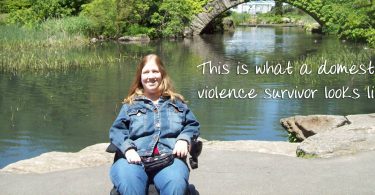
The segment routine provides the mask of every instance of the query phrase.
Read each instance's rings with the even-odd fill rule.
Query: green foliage
[[[32,6],[32,1],[30,0],[1,0],[3,6],[2,8],[5,12],[6,13],[14,12],[21,9],[26,9]]]
[[[209,0],[165,0],[163,1],[159,0],[155,1],[149,0],[138,1],[134,0],[116,0],[117,9],[116,26],[121,34],[135,35],[136,34],[147,34],[152,37],[164,36],[167,37],[178,35],[182,32],[184,27],[188,24],[192,16],[202,11],[204,6]]]
[[[295,143],[300,142],[302,141],[298,138],[297,137],[295,132],[288,132],[288,141],[291,143]]]
[[[7,23],[12,24],[18,24],[30,27],[34,27],[48,19],[53,18],[61,18],[73,15],[77,15],[81,9],[81,5],[90,1],[91,0],[50,0],[46,1],[42,0],[0,0],[0,4],[4,5],[2,11],[11,13],[8,18]]]
[[[299,149],[297,149],[296,153],[297,157],[303,158],[306,159],[310,159],[317,158],[319,157],[315,154],[307,154],[303,151]]]
[[[116,35],[118,31],[115,24],[117,12],[116,4],[116,0],[93,0],[91,3],[83,5],[83,9],[80,15],[81,16],[90,18],[91,22],[95,25],[91,25],[92,28],[95,29],[95,34],[98,35],[102,35],[111,36]]]
[[[117,0],[116,2],[117,10],[117,14],[115,22],[116,27],[119,31],[119,33],[132,35],[137,34],[144,34],[146,30],[147,32],[151,32],[153,28],[149,22],[151,19],[151,14],[156,11],[159,1],[145,0],[141,1],[133,0]]]
[[[37,28],[28,29],[13,25],[0,26],[0,46],[1,50],[0,61],[0,71],[4,72],[21,73],[25,71],[38,72],[59,71],[71,70],[75,68],[90,68],[100,66],[106,66],[113,63],[123,63],[128,60],[122,52],[118,55],[113,55],[118,46],[112,47],[108,47],[114,49],[103,49],[113,43],[103,43],[99,45],[90,44],[86,37],[78,35],[72,35],[68,33],[58,32],[59,28],[53,29],[49,26],[50,30],[47,34],[45,29]],[[57,23],[67,23],[76,19],[76,17],[70,17],[63,21],[59,21],[55,19]],[[53,21],[46,21],[52,25]],[[100,46],[102,49],[95,49]]]
[[[193,14],[197,14],[203,11],[203,7],[212,1],[213,0],[186,0],[186,3],[190,5],[192,13]]]
[[[334,6],[338,10],[333,12],[329,21],[327,24],[327,28],[336,33],[342,38],[353,40],[363,41],[371,39],[368,35],[369,35],[371,31],[374,27],[374,17],[373,13],[374,11],[374,7],[367,3],[365,3],[369,1],[358,0],[353,2],[349,1],[345,1],[340,4],[334,4]],[[351,9],[352,6],[355,9]]]
[[[366,37],[367,42],[368,42],[371,47],[375,48],[375,29],[373,28],[367,30],[365,35]]]
[[[275,15],[281,16],[283,12],[283,5],[282,1],[278,0],[275,0],[275,4],[274,11]]]
[[[337,34],[341,38],[349,39],[358,41],[365,40],[370,43],[373,38],[369,36],[371,35],[375,25],[375,6],[372,0],[324,0],[326,1],[318,0],[299,0],[297,1],[287,0],[288,3],[297,7],[302,8],[308,13],[316,19],[317,19],[319,23],[324,25],[323,30],[327,33]]]
[[[65,0],[63,1],[62,1],[64,6],[67,7],[71,8],[72,10],[72,15],[78,15],[82,10],[82,5],[86,4],[91,2],[93,0]]]
[[[148,34],[152,34],[152,28],[148,28],[143,26],[137,25],[139,24],[133,24],[135,25],[130,25],[127,30],[128,31],[126,31],[128,35],[138,35],[143,34],[147,35]]]
[[[8,4],[8,7],[11,12],[8,18],[8,23],[13,24],[18,24],[25,25],[31,27],[35,26],[35,25],[44,21],[49,18],[59,18],[71,15],[72,9],[63,5],[63,0],[51,0],[47,1],[39,0],[31,1],[33,0],[23,0],[21,1],[14,1]]]
[[[276,15],[271,13],[265,13],[261,14],[257,14],[257,23],[275,24],[283,23],[282,22],[282,17],[280,15]]]
[[[41,29],[51,35],[52,34],[64,33],[73,34],[78,34],[90,36],[95,34],[96,28],[97,27],[95,22],[91,19],[85,16],[74,16],[72,17],[67,17],[59,19],[49,19],[41,24],[40,27]]]
[[[0,23],[17,24],[29,27],[38,27],[41,23],[46,22],[45,26],[51,26],[48,28],[54,28],[50,19],[57,19],[68,18],[65,20],[58,20],[60,25],[64,26],[64,32],[71,32],[75,31],[89,35],[105,35],[114,37],[125,34],[129,35],[146,34],[152,37],[173,37],[181,35],[186,25],[188,25],[194,15],[201,12],[214,10],[216,5],[210,4],[211,0],[96,0],[0,0],[0,18]],[[372,0],[300,0],[296,1],[292,0],[284,0],[297,8],[303,8],[303,10],[314,18],[322,25],[325,32],[336,34],[341,38],[355,40],[362,40],[367,41],[370,45],[374,45],[375,11],[375,6]],[[258,22],[267,23],[280,23],[282,18],[273,14],[263,14],[258,17]],[[301,15],[289,6],[284,6],[282,12],[294,21],[299,20],[298,15]],[[244,15],[237,15],[233,14],[231,19],[237,24],[254,19]],[[77,15],[81,16],[77,18],[70,18],[68,17]],[[71,25],[66,22],[63,21],[70,21]],[[273,13],[278,10],[274,8]],[[10,15],[5,15],[1,13],[5,13]]]
[[[151,22],[157,26],[158,26],[157,31],[161,33],[162,35],[167,37],[177,35],[175,34],[180,34],[185,24],[187,24],[190,20],[191,15],[192,17],[192,11],[190,5],[187,4],[188,0],[175,1],[177,0],[164,0],[160,5],[158,11],[159,12],[154,13],[152,16]]]
[[[153,13],[151,19],[151,23],[156,26],[156,32],[164,37],[168,37],[181,35],[184,28],[190,21],[193,15],[203,11],[203,6],[209,1],[205,0],[196,1],[192,0],[164,0],[159,6],[157,12]]]
[[[0,0],[0,14],[3,13],[8,13],[8,9],[7,9],[5,0]]]
[[[6,22],[9,24],[16,24],[29,27],[40,27],[50,29],[59,29],[67,33],[75,32],[93,35],[119,36],[123,34],[133,35],[140,34],[147,34],[152,37],[167,36],[173,36],[181,33],[183,29],[189,22],[193,15],[203,11],[203,6],[210,0],[155,0],[145,0],[141,1],[133,0],[53,0],[46,1],[40,0],[0,0],[1,9],[1,13],[9,12]],[[70,16],[79,15],[80,17],[69,18]],[[56,24],[51,23],[56,22]]]
[[[255,24],[279,24],[283,23],[282,17],[283,18],[289,18],[291,22],[292,23],[296,23],[299,21],[305,23],[303,24],[315,23],[315,20],[301,10],[289,5],[286,5],[282,7],[282,15],[277,15],[275,9],[274,9],[267,13],[259,13],[255,15],[253,15],[246,13],[239,13],[233,12],[230,17],[234,21],[236,25],[238,25],[242,23]]]
[[[251,15],[246,13],[240,13],[234,12],[230,12],[230,16],[233,21],[236,24],[234,25],[238,25],[244,23],[248,23],[250,21],[251,17]]]
[[[25,26],[32,27],[36,25],[37,23],[41,21],[41,17],[40,19],[35,12],[30,8],[26,8],[28,9],[21,9],[14,12],[11,12],[9,16],[7,17],[7,21],[5,21],[9,24],[17,24]]]
[[[71,10],[72,15],[77,15],[81,10],[81,5],[85,4],[90,2],[92,0],[58,0],[60,1],[53,0],[49,0],[45,1],[41,0],[0,0],[0,13],[3,13],[14,12],[18,10],[25,9],[33,7],[40,7],[41,3],[46,5],[47,6],[51,6],[50,9],[54,9],[54,7],[58,4],[59,7],[67,8]],[[35,11],[39,11],[37,10],[35,9]],[[43,11],[45,10],[40,10]]]
[[[5,25],[6,23],[6,19],[8,15],[9,14],[0,14],[0,25]]]

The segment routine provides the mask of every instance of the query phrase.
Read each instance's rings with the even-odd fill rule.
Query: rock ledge
[[[79,168],[99,166],[105,164],[109,164],[113,162],[113,154],[106,153],[105,150],[108,145],[107,143],[100,143],[88,147],[76,153],[56,152],[49,152],[33,158],[19,161],[9,165],[0,170],[0,172],[8,172],[21,174],[30,173],[45,173]],[[296,156],[295,153],[298,144],[294,143],[282,142],[251,141],[209,141],[202,139],[203,143],[203,150],[208,149],[219,150],[242,151],[258,152],[291,156]]]
[[[294,133],[299,140],[303,140],[297,148],[297,156],[304,157],[316,157],[325,158],[350,154],[354,154],[358,152],[375,150],[375,113],[370,114],[363,114],[343,116],[323,115],[297,116],[279,120],[283,126],[289,133]]]

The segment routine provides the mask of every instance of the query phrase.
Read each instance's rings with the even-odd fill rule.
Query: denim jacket
[[[169,97],[161,97],[157,106],[149,99],[143,96],[138,96],[132,104],[124,104],[122,107],[109,132],[110,141],[124,154],[127,150],[132,148],[135,149],[140,156],[151,156],[156,143],[160,153],[171,153],[177,140],[186,140],[190,146],[190,144],[192,139],[196,139],[199,135],[199,130],[200,126],[194,115],[187,106],[187,105],[179,100],[171,101]]]

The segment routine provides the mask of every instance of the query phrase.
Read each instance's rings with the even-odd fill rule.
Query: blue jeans
[[[156,188],[161,195],[182,195],[186,193],[188,187],[189,171],[188,167],[181,159],[175,158],[173,164],[160,170],[160,171],[153,173],[147,173],[141,165],[133,164],[128,163],[127,159],[121,158],[114,163],[111,168],[110,173],[110,177],[114,185],[120,194],[142,195],[147,194],[148,188],[149,180],[154,182]]]

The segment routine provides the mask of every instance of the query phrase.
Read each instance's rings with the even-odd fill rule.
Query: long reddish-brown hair
[[[124,99],[124,103],[127,103],[132,104],[135,97],[144,95],[142,81],[141,83],[141,78],[142,70],[146,63],[150,61],[150,60],[154,60],[155,63],[158,67],[161,74],[162,81],[161,82],[159,86],[160,91],[162,96],[169,96],[173,102],[176,98],[184,102],[185,101],[183,96],[175,91],[173,84],[170,78],[167,73],[163,63],[162,62],[159,56],[155,54],[150,54],[148,55],[143,57],[140,63],[138,64],[133,82],[130,87],[128,94],[128,96]]]

